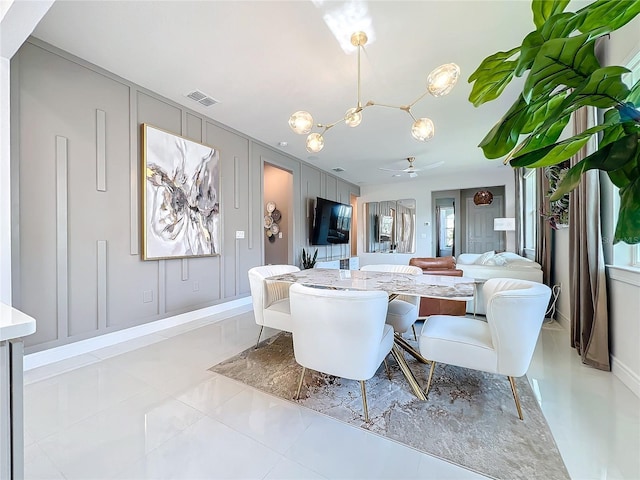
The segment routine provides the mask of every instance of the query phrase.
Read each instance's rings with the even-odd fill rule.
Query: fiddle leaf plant
[[[535,30],[526,35],[520,46],[486,57],[468,79],[473,85],[469,99],[476,107],[498,98],[514,77],[525,77],[522,91],[515,102],[479,144],[486,158],[493,159],[505,157],[504,161],[514,167],[545,168],[567,161],[595,136],[601,138],[597,150],[573,166],[563,175],[549,200],[556,201],[578,186],[582,173],[594,169],[604,171],[618,188],[621,199],[619,215],[613,242],[640,243],[640,82],[628,86],[623,78],[630,70],[620,66],[602,66],[595,52],[596,42],[605,35],[624,26],[640,14],[640,0],[597,0],[575,12],[565,12],[569,0],[533,0],[531,5]],[[603,123],[568,138],[558,140],[576,110],[586,106],[604,109]]]

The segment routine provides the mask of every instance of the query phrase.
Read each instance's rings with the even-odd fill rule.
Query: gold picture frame
[[[141,124],[141,136],[142,256],[143,260],[155,260],[211,256],[220,255],[220,156],[217,148],[200,143],[147,124]]]

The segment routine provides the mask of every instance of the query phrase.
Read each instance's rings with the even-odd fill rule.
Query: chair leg
[[[306,367],[303,367],[302,370],[296,394],[294,398],[298,401],[304,377],[306,369]]]
[[[415,341],[419,340],[417,338],[417,336],[415,326],[415,324],[412,324],[412,329]]]
[[[388,365],[387,359],[386,358],[383,360],[386,373],[390,381],[392,378],[392,377],[390,369]]]
[[[515,379],[511,376],[508,376],[509,379],[513,395],[516,405],[518,413],[519,419],[523,421],[523,417],[520,402],[515,383]]]
[[[364,416],[365,422],[367,423],[369,422],[368,407],[366,393],[365,381],[361,380],[360,382],[361,388]]]
[[[256,344],[255,349],[257,349],[259,344],[261,335],[263,331],[264,326],[262,324],[260,330]]]
[[[432,377],[435,369],[436,363],[437,362],[433,361],[431,363],[431,367],[430,367],[427,385],[425,389],[425,395],[427,395],[432,381]]]

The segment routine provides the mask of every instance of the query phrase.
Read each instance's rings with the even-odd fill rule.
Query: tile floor
[[[224,478],[253,479],[379,479],[467,479],[484,477],[377,436],[259,392],[207,371],[211,366],[253,345],[258,331],[247,307],[36,369],[25,373],[25,479],[213,479]],[[567,332],[554,326],[544,328],[528,375],[573,479],[640,479],[640,401],[612,375],[584,367],[567,345]]]

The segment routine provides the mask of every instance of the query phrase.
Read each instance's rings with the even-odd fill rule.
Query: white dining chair
[[[420,297],[408,295],[398,295],[396,298],[389,302],[386,323],[392,326],[395,333],[401,336],[412,328],[415,340],[417,337],[414,325],[418,317],[418,310],[420,301]],[[420,267],[408,265],[384,264],[367,265],[360,268],[360,270],[365,271],[400,273],[412,275],[423,275],[423,271]]]
[[[393,347],[393,328],[385,323],[388,300],[387,293],[379,291],[340,290],[310,287],[299,284],[293,284],[290,289],[290,296],[295,360],[303,367],[295,397],[298,400],[303,383],[306,368],[347,379],[360,381],[365,422],[369,421],[365,382],[374,375]]]
[[[497,278],[488,280],[484,285],[483,292],[486,302],[486,321],[473,318],[443,315],[434,315],[427,318],[423,327],[419,340],[419,348],[422,355],[432,362],[425,393],[429,392],[435,367],[437,362],[508,376],[519,418],[523,419],[521,407],[514,379],[525,374],[529,366],[543,322],[551,293],[549,286],[535,282],[515,279]]]
[[[265,265],[251,268],[248,272],[254,315],[256,323],[261,326],[255,348],[258,347],[261,335],[265,326],[288,332],[292,332],[289,298],[289,289],[291,283],[266,281],[266,277],[301,271],[298,267],[290,265]]]

